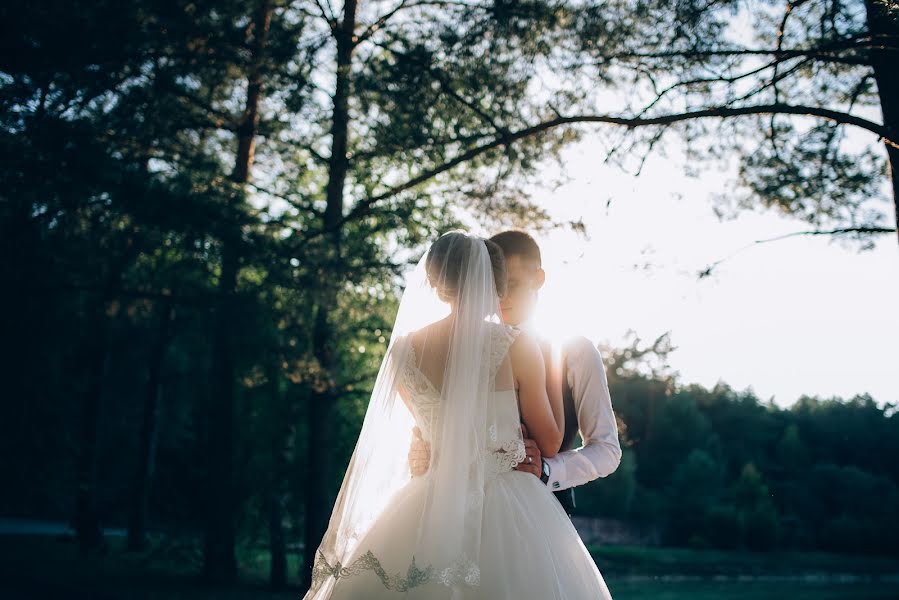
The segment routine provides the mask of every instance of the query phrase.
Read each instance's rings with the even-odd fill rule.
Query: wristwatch
[[[542,473],[540,479],[544,484],[548,484],[548,480],[550,476],[551,470],[548,462],[541,456],[542,469]]]

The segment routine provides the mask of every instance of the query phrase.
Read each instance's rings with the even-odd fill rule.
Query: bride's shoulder
[[[487,321],[488,324],[493,331],[506,333],[513,332],[516,334],[522,331],[519,327],[502,322]]]
[[[539,351],[540,347],[538,338],[532,333],[514,326],[506,325],[505,335],[507,336],[508,343],[510,347],[510,352],[527,355],[531,354],[535,351]]]
[[[430,346],[446,344],[451,336],[450,332],[447,328],[446,324],[442,322],[435,322],[426,325],[417,329],[408,331],[404,334],[398,337],[398,342],[409,345],[415,348],[423,348],[426,342]]]
[[[521,334],[522,330],[515,326],[503,323],[489,322],[489,330],[491,337],[495,340],[502,340],[511,343]]]

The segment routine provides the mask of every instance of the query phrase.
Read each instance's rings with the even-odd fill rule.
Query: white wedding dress
[[[409,566],[409,549],[413,546],[421,512],[423,508],[428,475],[412,478],[391,498],[344,564],[332,564],[320,557],[313,571],[313,586],[305,599],[351,599],[368,600],[410,598],[431,600],[457,598],[491,600],[609,600],[611,595],[600,573],[564,509],[548,488],[533,474],[514,470],[514,466],[525,458],[523,442],[516,433],[520,422],[516,391],[510,389],[491,393],[484,401],[494,403],[497,417],[486,436],[493,457],[486,466],[479,571],[467,572],[463,563],[455,572],[432,574],[414,562]],[[434,430],[440,393],[417,366],[414,349],[408,336],[399,338],[395,343],[410,345],[404,363],[400,367],[400,378],[411,400],[415,423],[428,440]],[[492,346],[491,367],[494,374],[519,330],[505,325],[492,324],[498,342]],[[440,578],[462,578],[472,585],[455,594]]]

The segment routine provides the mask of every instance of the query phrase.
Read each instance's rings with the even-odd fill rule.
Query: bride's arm
[[[548,341],[542,341],[537,339],[543,358],[546,371],[546,385],[549,402],[553,410],[555,419],[564,439],[565,426],[562,384],[563,371],[562,366],[561,347]]]
[[[519,395],[521,415],[531,437],[537,444],[543,457],[551,457],[557,454],[564,435],[564,411],[561,394],[547,395],[547,375],[542,351],[535,338],[523,331],[511,346],[509,351],[515,378],[519,385]]]

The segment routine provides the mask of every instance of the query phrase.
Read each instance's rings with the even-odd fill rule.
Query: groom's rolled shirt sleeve
[[[603,361],[598,349],[587,338],[580,336],[569,342],[568,359],[568,379],[578,417],[579,428],[583,442],[583,447],[558,453],[555,457],[546,459],[550,467],[550,475],[547,484],[553,492],[581,485],[597,478],[607,476],[616,470],[621,460],[621,453],[616,422]]]

